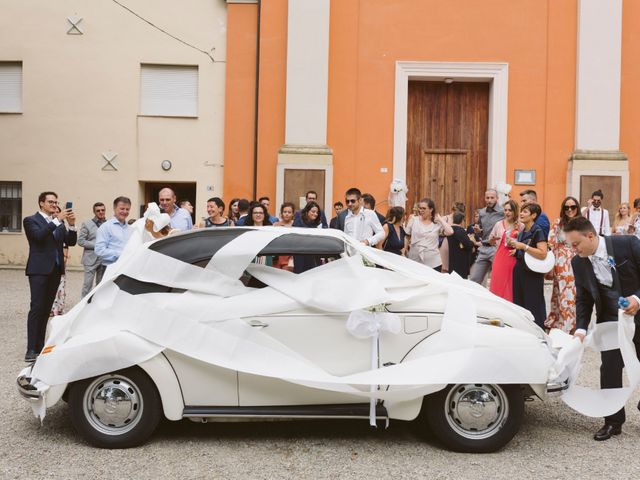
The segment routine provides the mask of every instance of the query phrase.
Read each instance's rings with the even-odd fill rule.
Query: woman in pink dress
[[[489,242],[497,247],[493,263],[490,284],[490,291],[495,294],[509,301],[513,302],[513,269],[516,262],[516,258],[510,254],[511,249],[507,247],[507,237],[517,239],[519,231],[524,227],[519,221],[519,208],[517,204],[514,200],[509,200],[503,204],[505,218],[496,223],[489,237]]]

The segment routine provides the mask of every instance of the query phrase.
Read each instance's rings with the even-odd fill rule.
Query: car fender
[[[505,360],[501,366],[509,380],[503,383],[520,384],[529,386],[534,393],[542,399],[549,368],[554,360],[543,341],[536,336],[515,328],[483,325],[478,325],[474,338],[475,344],[494,352]],[[408,352],[402,360],[404,362],[443,352],[441,331],[437,331],[419,342]],[[403,401],[386,401],[385,405],[390,417],[403,420],[412,420],[418,416],[422,403],[422,397],[413,400]],[[541,361],[523,363],[522,355],[518,350],[517,346],[526,346],[536,353],[536,358]],[[517,378],[524,369],[532,372],[526,380],[523,376],[523,381],[513,381],[513,377]],[[471,376],[479,364],[468,365],[468,372],[462,372]],[[434,392],[446,387],[446,384],[433,385]],[[396,387],[390,386],[389,391],[399,390],[403,387]],[[453,377],[451,383],[456,383]]]
[[[161,399],[165,417],[170,420],[179,420],[183,419],[184,403],[181,388],[175,373],[171,365],[165,356],[161,353],[144,362],[137,365],[143,369],[155,384]]]

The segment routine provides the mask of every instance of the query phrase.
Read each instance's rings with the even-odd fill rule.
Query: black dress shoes
[[[36,360],[38,356],[38,355],[35,351],[31,350],[28,350],[25,355],[24,361],[27,363],[34,363]]]
[[[622,431],[620,426],[608,424],[605,424],[602,428],[595,433],[593,438],[597,441],[601,441],[608,440],[611,436],[616,435],[620,435]]]

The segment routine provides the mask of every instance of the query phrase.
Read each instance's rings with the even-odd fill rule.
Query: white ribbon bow
[[[354,337],[363,339],[368,338],[372,338],[371,359],[371,370],[378,369],[379,349],[379,335],[381,331],[388,331],[397,335],[401,328],[401,322],[400,318],[397,314],[386,312],[374,312],[362,310],[356,310],[351,313],[347,321],[346,328]],[[375,392],[378,386],[373,383],[370,387],[370,425],[376,427],[376,403]]]

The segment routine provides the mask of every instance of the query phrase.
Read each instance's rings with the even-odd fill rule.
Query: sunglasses
[[[564,208],[565,211],[570,210],[577,210],[577,205],[565,205]]]
[[[345,200],[346,204],[353,204],[357,203],[357,200],[355,199],[347,199]]]

